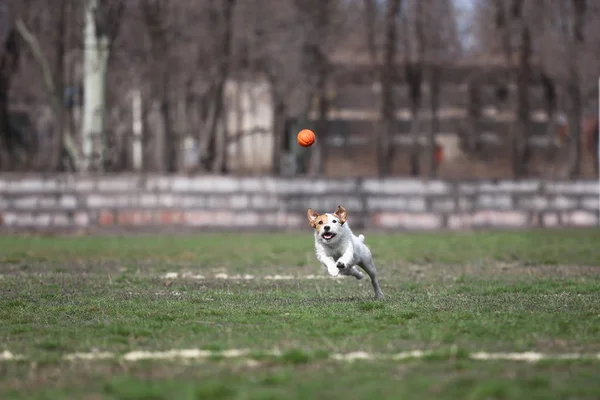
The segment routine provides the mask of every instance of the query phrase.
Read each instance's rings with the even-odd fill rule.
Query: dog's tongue
[[[324,233],[323,236],[324,238],[328,239],[334,236],[333,235],[332,233]]]

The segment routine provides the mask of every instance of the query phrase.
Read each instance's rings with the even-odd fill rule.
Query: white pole
[[[85,5],[84,42],[83,62],[84,66],[84,94],[82,132],[83,171],[87,172],[91,169],[102,170],[105,149],[106,145],[105,140],[106,85],[109,50],[109,38],[99,30],[96,24],[97,9],[102,6],[98,0],[87,0]]]
[[[597,150],[598,154],[598,170],[599,171],[598,182],[598,225],[600,225],[600,136],[598,139],[598,146]],[[598,84],[598,117],[600,121],[600,79],[599,77]],[[596,135],[600,135],[600,124],[599,124],[596,132],[593,133]]]
[[[132,121],[133,141],[132,145],[133,167],[135,171],[140,171],[142,168],[143,159],[142,142],[143,127],[142,118],[142,101],[141,94],[139,89],[134,89],[132,96]]]

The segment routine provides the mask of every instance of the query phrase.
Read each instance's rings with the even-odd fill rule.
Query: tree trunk
[[[328,117],[329,107],[328,88],[330,69],[328,53],[323,44],[328,38],[328,29],[332,22],[333,0],[316,0],[314,7],[307,7],[307,0],[296,0],[295,5],[302,18],[308,21],[307,29],[303,43],[304,60],[308,79],[311,83],[310,88],[315,94],[317,102],[317,114],[316,129],[317,139],[310,152],[310,175],[314,177],[322,175],[326,172],[329,136],[329,124]]]
[[[377,167],[379,177],[385,177],[391,173],[394,153],[393,141],[396,131],[396,120],[394,98],[395,59],[397,46],[397,40],[398,18],[401,13],[401,0],[387,0],[385,23],[385,37],[383,55],[379,56],[376,43],[376,17],[377,3],[373,0],[364,0],[365,8],[366,35],[368,50],[373,64],[377,66],[381,93],[380,102],[380,122],[377,132]]]
[[[393,90],[394,86],[389,65],[384,65],[382,69],[381,78],[381,115],[382,121],[378,139],[377,147],[378,171],[380,177],[385,177],[389,175],[391,171],[392,157],[392,140],[395,131],[394,127],[395,123],[395,110],[393,94]]]
[[[209,93],[213,93],[213,99],[207,100],[211,103],[209,111],[203,124],[205,136],[201,146],[202,152],[203,169],[206,171],[215,171],[215,168],[218,168],[217,151],[217,136],[219,133],[219,126],[222,115],[224,103],[223,101],[226,76],[222,75],[214,87]]]
[[[410,91],[409,95],[411,102],[411,135],[410,168],[410,175],[417,178],[420,174],[420,155],[421,151],[420,146],[419,130],[420,120],[419,113],[421,105],[422,88],[423,64],[427,44],[426,41],[426,35],[424,1],[418,1],[416,5],[415,33],[416,37],[417,55],[417,59],[415,63],[407,63],[407,79]]]
[[[502,46],[508,66],[513,65],[513,55],[511,43],[511,19],[508,15],[507,17],[502,0],[496,0],[496,20],[497,26],[501,31],[501,36]]]
[[[142,172],[150,172],[156,170],[156,159],[153,144],[153,134],[154,130],[150,124],[150,117],[152,114],[153,104],[153,100],[142,97],[147,100],[141,101],[140,109],[141,125],[140,129],[142,133],[141,137],[142,153]],[[140,91],[140,95],[145,94]]]
[[[165,37],[159,33],[153,40],[155,58],[164,60],[161,64],[157,66],[156,76],[154,80],[155,84],[154,91],[155,97],[159,105],[160,122],[163,128],[159,130],[162,134],[160,140],[155,141],[155,144],[161,147],[162,151],[159,157],[159,167],[160,171],[168,173],[175,173],[177,170],[178,148],[179,140],[173,129],[170,91],[171,89],[171,73],[168,66],[168,51]]]
[[[168,37],[169,26],[165,23],[169,11],[164,2],[149,2],[144,4],[143,9],[146,27],[150,38],[151,55],[153,60],[152,69],[151,93],[153,98],[158,103],[158,120],[160,124],[160,129],[154,129],[154,144],[156,153],[157,169],[162,172],[171,173],[177,172],[179,139],[176,134],[173,126],[171,94],[172,76],[170,50],[170,43]]]
[[[409,160],[410,176],[417,177],[420,173],[420,154],[419,131],[419,127],[420,119],[419,112],[421,104],[421,92],[422,70],[420,65],[411,65],[407,65],[407,78],[409,89],[409,94],[411,110],[411,144]]]
[[[10,78],[4,76],[4,71],[0,71],[0,134],[1,132],[0,141],[0,170],[10,170],[14,166],[13,159],[14,146],[13,145],[13,133],[9,118],[8,100],[8,96],[10,84]]]
[[[48,60],[43,53],[41,45],[35,35],[29,31],[22,19],[16,20],[16,28],[21,36],[27,44],[34,58],[40,67],[55,119],[59,120],[55,127],[58,135],[53,136],[54,142],[51,143],[50,156],[55,155],[54,150],[59,154],[58,166],[68,170],[79,170],[81,163],[77,146],[71,134],[67,132],[67,127],[70,132],[74,132],[74,118],[69,118],[65,111],[64,100],[64,71],[62,69],[64,66],[64,44],[56,44],[60,47],[57,52],[57,57],[63,52],[63,60],[58,59],[54,72],[50,66]],[[70,0],[64,0],[67,4],[66,8],[71,12],[73,5]],[[51,166],[50,158],[47,158],[45,167]],[[69,22],[65,22],[63,27],[66,31]],[[58,76],[58,70],[63,71],[60,78]],[[58,145],[58,138],[62,138],[62,143]],[[68,36],[64,31],[62,37]],[[62,80],[56,83],[56,79]]]
[[[438,113],[439,109],[440,79],[440,69],[436,66],[431,67],[430,86],[430,94],[431,122],[428,140],[429,173],[429,178],[435,178],[437,175],[437,169],[438,165],[436,155],[436,137],[439,131],[439,117]]]
[[[579,83],[578,71],[571,70],[571,81],[568,85],[566,90],[568,99],[568,110],[567,115],[568,131],[569,153],[567,171],[568,177],[572,179],[579,177],[580,173],[581,146],[582,118],[582,101]]]
[[[48,167],[50,171],[62,170],[61,165],[63,150],[64,132],[66,128],[66,119],[64,103],[65,83],[64,77],[65,57],[66,34],[68,19],[66,18],[69,0],[60,0],[59,5],[59,14],[56,21],[56,35],[57,35],[55,52],[54,85],[55,93],[49,94],[56,97],[55,124],[54,134],[52,138],[49,163]]]
[[[132,135],[130,136],[131,140],[131,153],[129,157],[130,161],[129,166],[133,171],[138,172],[143,170],[144,161],[143,140],[143,122],[142,101],[141,90],[137,88],[132,91]]]
[[[472,153],[476,152],[479,148],[479,134],[478,130],[481,113],[481,102],[480,89],[477,84],[472,82],[468,87],[468,95],[469,101],[467,122],[466,120],[467,128],[467,134],[466,143],[468,151]]]
[[[214,102],[207,132],[207,136],[202,147],[205,154],[204,169],[220,173],[225,172],[227,163],[226,158],[227,134],[226,130],[218,128],[223,126],[221,121],[224,107],[224,95],[225,85],[228,78],[231,66],[232,48],[233,22],[233,16],[236,0],[224,0],[221,21],[219,26],[222,30],[218,51],[219,74],[215,85]],[[218,139],[217,135],[224,135]]]
[[[550,137],[554,136],[556,127],[555,119],[557,104],[556,91],[554,83],[550,77],[546,73],[541,73],[540,77],[544,95],[545,109],[547,117],[546,135]]]
[[[280,175],[281,173],[282,155],[284,151],[286,134],[285,130],[286,124],[285,125],[286,115],[286,105],[285,100],[273,87],[272,91],[273,113],[273,134],[272,163],[272,169],[273,175]]]
[[[380,62],[377,50],[376,39],[376,15],[377,5],[376,0],[364,0],[365,11],[364,16],[365,16],[366,38],[368,50],[373,64],[378,65],[380,64]]]
[[[20,48],[16,30],[12,28],[8,33],[6,40],[3,44],[2,53],[0,53],[0,170],[10,170],[15,168],[16,160],[16,137],[10,122],[9,109],[9,95],[12,79],[16,71],[20,54]]]
[[[176,105],[175,128],[177,132],[179,153],[177,166],[177,171],[181,171],[186,170],[189,163],[190,140],[189,135],[190,130],[186,104],[187,90],[185,80],[178,80],[178,88],[176,95]]]
[[[590,127],[588,132],[591,137],[589,137],[589,146],[592,153],[592,157],[594,166],[594,173],[599,176],[600,171],[598,147],[600,138],[599,135],[599,121],[598,117],[595,117],[593,122]]]
[[[556,86],[550,77],[546,73],[542,71],[540,75],[540,79],[543,90],[543,95],[546,115],[547,115],[545,134],[550,140],[556,138],[557,132],[556,114],[557,106]],[[550,176],[555,177],[558,165],[559,158],[558,157],[558,148],[551,142],[548,155],[548,159],[551,160],[550,172]]]
[[[161,121],[163,126],[163,146],[162,167],[166,173],[174,173],[177,171],[178,159],[179,138],[173,128],[172,121],[172,115],[171,104],[169,96],[169,78],[164,77],[166,83],[164,83],[161,91],[160,106]]]
[[[527,174],[527,168],[530,156],[529,138],[531,129],[530,118],[529,86],[531,79],[531,70],[530,66],[531,50],[531,41],[529,29],[523,21],[521,23],[521,43],[519,55],[519,65],[517,83],[518,98],[517,105],[517,118],[513,135],[513,174],[516,179],[521,178]]]
[[[393,155],[393,139],[396,131],[395,127],[396,119],[395,113],[394,90],[395,59],[397,44],[397,21],[401,8],[401,0],[388,0],[387,5],[385,28],[385,38],[383,60],[380,73],[381,99],[381,110],[382,126],[379,131],[378,146],[378,157],[379,163],[378,168],[379,176],[384,177],[390,175],[392,169]]]
[[[109,38],[102,33],[96,23],[95,15],[99,5],[97,0],[87,0],[85,8],[84,41],[84,101],[82,137],[83,163],[82,168],[84,172],[93,171],[102,171],[104,167],[104,153],[106,144],[105,129],[106,97],[106,85],[109,49]]]
[[[217,101],[218,99],[217,108],[218,112],[215,121],[217,124],[213,133],[214,141],[214,150],[215,156],[211,168],[213,172],[220,173],[227,173],[228,128],[224,118],[223,112],[225,107],[225,85],[231,69],[231,43],[233,35],[233,16],[236,0],[225,0],[223,3],[223,35],[221,47],[221,78],[219,83]]]
[[[592,132],[592,148],[594,164],[594,170],[597,177],[600,177],[600,156],[599,151],[600,151],[599,147],[600,137],[599,124],[599,120],[596,118],[596,122]]]
[[[509,93],[509,86],[513,79],[513,51],[511,41],[511,34],[513,26],[512,19],[520,17],[521,11],[521,4],[514,2],[511,7],[512,15],[508,15],[505,8],[505,0],[495,0],[495,24],[496,32],[500,35],[501,44],[507,66],[506,70],[502,75],[506,83],[503,82],[497,89],[496,94],[497,98],[503,103],[500,108],[504,111],[504,109],[509,107],[508,97]],[[512,164],[511,168],[515,176],[520,174],[518,165],[520,165],[519,146],[519,137],[524,127],[519,126],[521,125],[518,116],[516,121],[508,126],[508,135],[510,142],[512,160]]]
[[[318,138],[313,146],[314,148],[311,152],[311,174],[313,177],[322,175],[325,171],[325,161],[327,157],[328,124],[328,116],[329,102],[327,96],[327,65],[319,65],[317,88],[318,104],[318,118],[316,127]],[[319,63],[324,64],[326,60],[320,60]]]
[[[580,50],[584,41],[584,15],[586,11],[586,2],[582,0],[572,0],[573,12],[573,27],[571,35],[571,43],[569,43],[568,65],[569,75],[569,79],[566,90],[569,104],[567,117],[569,133],[569,155],[567,171],[568,177],[572,179],[577,178],[580,174],[581,143],[583,104],[581,89],[581,76],[579,68]]]

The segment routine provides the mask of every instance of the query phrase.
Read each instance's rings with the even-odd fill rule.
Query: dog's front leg
[[[340,270],[336,267],[336,263],[334,259],[332,257],[326,256],[321,259],[320,260],[323,265],[327,268],[328,273],[332,276],[336,276],[339,274]]]
[[[316,256],[319,262],[327,268],[328,273],[332,276],[336,276],[340,273],[337,267],[336,269],[336,262],[334,258],[329,255],[323,246],[317,243],[315,247],[316,247]]]
[[[346,249],[342,255],[338,260],[336,266],[340,270],[345,268],[347,267],[351,267],[355,264],[353,263],[354,253],[354,249],[352,244],[348,242],[348,247],[347,245]]]
[[[327,269],[328,273],[332,276],[337,276],[339,273],[339,269],[336,267],[336,263],[333,257],[327,255],[323,253],[318,251],[317,254],[317,258],[321,264],[325,266]]]

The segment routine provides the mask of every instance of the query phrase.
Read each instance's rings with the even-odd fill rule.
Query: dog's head
[[[320,215],[316,212],[309,208],[307,212],[307,215],[310,225],[314,228],[318,238],[323,241],[328,243],[337,241],[344,231],[344,225],[347,220],[347,211],[340,205],[334,214],[328,213]]]

